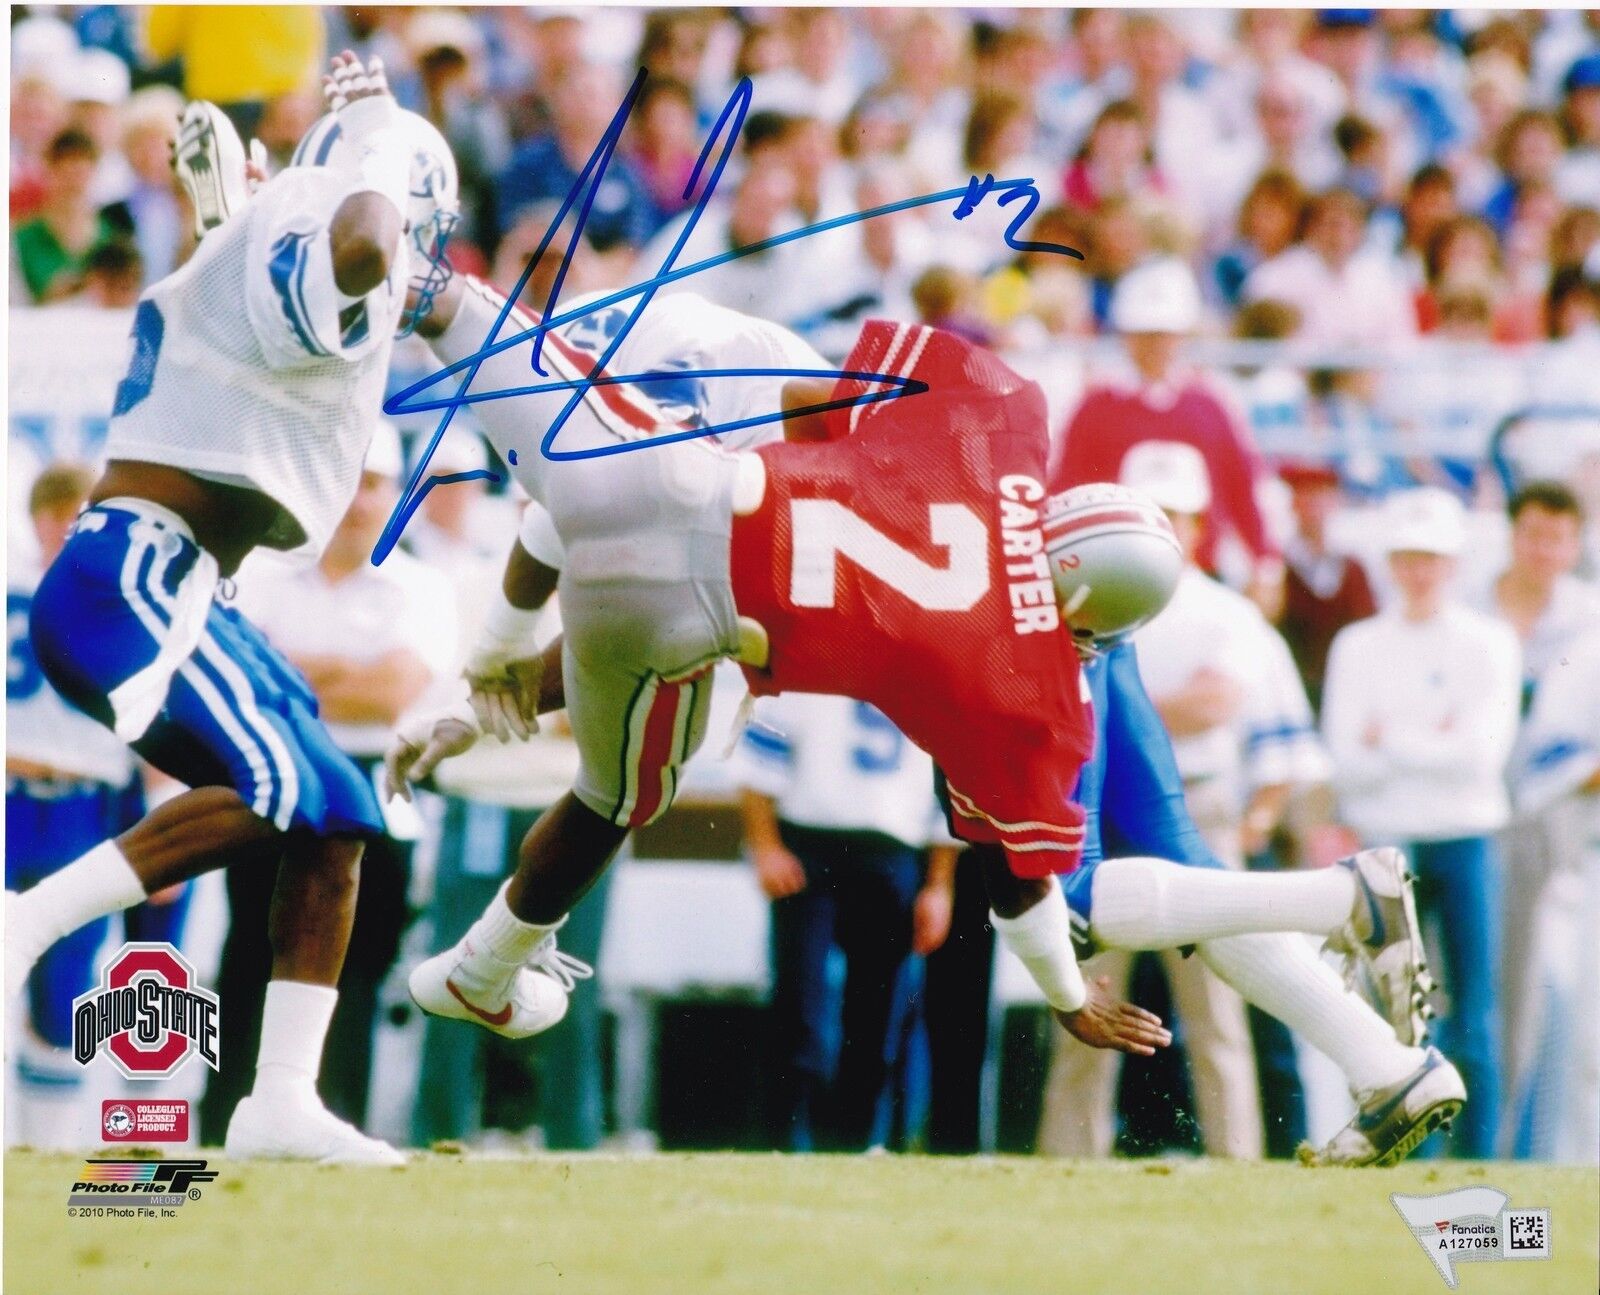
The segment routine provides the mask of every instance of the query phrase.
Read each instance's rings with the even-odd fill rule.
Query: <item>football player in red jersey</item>
[[[1064,627],[1044,528],[1046,429],[1043,395],[988,353],[938,329],[877,322],[865,326],[845,370],[889,373],[928,383],[927,393],[796,419],[788,441],[737,454],[702,440],[653,445],[585,465],[586,476],[528,450],[529,411],[522,398],[478,405],[479,419],[504,456],[519,432],[530,491],[548,508],[565,552],[560,584],[566,640],[534,667],[530,642],[508,628],[547,597],[556,573],[522,544],[514,547],[503,588],[509,606],[490,629],[500,639],[474,655],[474,708],[424,720],[399,736],[389,759],[391,785],[400,790],[488,729],[525,735],[537,711],[569,705],[583,761],[576,787],[529,832],[518,871],[461,943],[414,971],[411,992],[423,1008],[521,1038],[555,1024],[577,968],[555,949],[555,930],[627,834],[669,805],[680,766],[701,740],[708,667],[717,656],[737,656],[757,694],[794,689],[843,694],[875,704],[946,769],[962,835],[1005,846],[989,880],[997,926],[1072,1033],[1090,1044],[1146,1054],[1171,1040],[1156,1018],[1082,981],[1056,876],[1076,866],[1083,816],[1069,798],[1092,737],[1072,638]],[[452,364],[474,354],[493,321],[493,302],[478,292],[435,304],[436,353]],[[513,346],[482,366],[501,390],[525,384],[528,360]],[[814,381],[787,383],[782,406],[802,409],[818,403]],[[594,443],[630,435],[595,404]],[[866,395],[869,385],[845,380],[823,399]],[[544,358],[574,362],[572,345],[556,345]],[[604,510],[583,492],[605,492]]]

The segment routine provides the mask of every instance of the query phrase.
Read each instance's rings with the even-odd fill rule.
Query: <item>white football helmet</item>
[[[441,133],[424,118],[410,110],[396,110],[399,129],[412,154],[409,172],[409,196],[405,215],[414,263],[410,286],[417,299],[402,315],[397,336],[408,336],[431,309],[434,298],[449,281],[453,271],[445,257],[446,242],[459,220],[459,179],[453,153]],[[297,146],[290,165],[341,167],[353,161],[353,151],[344,133],[340,112],[328,112],[313,125]]]
[[[1043,523],[1044,546],[1063,616],[1081,650],[1100,650],[1113,645],[1159,613],[1171,598],[1184,566],[1184,553],[1165,514],[1148,496],[1131,488],[1106,482],[1079,486],[1049,498]]]

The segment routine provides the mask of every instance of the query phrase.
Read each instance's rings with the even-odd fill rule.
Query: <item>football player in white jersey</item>
[[[186,265],[146,291],[135,312],[133,360],[117,392],[107,445],[109,462],[62,553],[43,578],[33,604],[32,649],[54,687],[151,762],[193,788],[20,895],[8,895],[5,964],[8,1001],[40,954],[66,932],[216,866],[279,867],[270,933],[274,956],[253,1093],[236,1108],[225,1143],[229,1155],[398,1164],[401,1154],[333,1117],[317,1097],[315,1081],[351,926],[363,839],[383,830],[379,806],[361,771],[332,745],[305,680],[234,610],[215,601],[217,587],[255,547],[320,551],[352,498],[378,416],[393,337],[415,326],[448,276],[443,245],[456,216],[457,171],[447,143],[425,120],[397,107],[376,60],[364,67],[348,52],[333,59],[328,112],[306,136],[293,167],[249,190],[243,146],[220,112],[201,102],[186,109],[174,165],[194,199],[201,242]]]
[[[60,461],[41,472],[30,488],[26,507],[38,545],[40,563],[13,554],[7,571],[6,824],[5,875],[9,890],[35,884],[105,838],[133,826],[145,813],[143,783],[129,749],[86,715],[66,704],[47,682],[32,653],[29,636],[32,600],[41,569],[59,551],[95,480],[90,468]],[[16,1078],[15,1103],[7,1106],[8,1137],[38,1148],[78,1147],[98,1115],[85,1104],[85,1071],[72,1059],[72,1005],[96,980],[95,958],[106,938],[109,920],[100,918],[54,944],[36,963],[27,983],[26,1010],[12,1020],[7,1039],[15,1049],[7,1079]],[[180,939],[188,904],[187,887],[181,887],[123,914],[128,940],[177,943]]]

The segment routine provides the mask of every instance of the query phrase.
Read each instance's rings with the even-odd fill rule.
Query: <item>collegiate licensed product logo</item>
[[[131,1099],[126,1101],[108,1100],[102,1102],[102,1137],[107,1142],[159,1141],[182,1142],[187,1140],[189,1131],[189,1103],[183,1100],[161,1101]]]
[[[164,1160],[128,1159],[88,1160],[70,1189],[68,1204],[68,1217],[175,1217],[177,1207],[201,1197],[201,1185],[215,1182],[220,1172],[208,1170],[206,1159]]]
[[[170,1077],[197,1054],[215,1070],[218,1066],[219,1001],[213,992],[199,985],[191,966],[170,943],[126,943],[105,968],[100,985],[73,1001],[73,1050],[76,1061],[87,1066],[103,1049],[126,1078],[141,1080],[159,1080]]]
[[[1493,1187],[1471,1187],[1432,1196],[1391,1195],[1391,1201],[1450,1289],[1456,1288],[1460,1280],[1453,1267],[1457,1261],[1470,1262],[1546,1259],[1550,1258],[1550,1221],[1548,1208],[1508,1209],[1509,1197]]]
[[[131,1136],[134,1128],[134,1117],[130,1106],[118,1103],[110,1103],[104,1111],[102,1120],[104,1133],[109,1138],[125,1138]]]

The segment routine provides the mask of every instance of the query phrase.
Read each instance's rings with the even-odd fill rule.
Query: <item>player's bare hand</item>
[[[391,95],[381,58],[374,55],[364,67],[354,51],[346,50],[332,57],[330,73],[323,76],[323,93],[329,109],[337,111],[362,99]]]
[[[806,889],[807,881],[803,866],[794,854],[782,846],[767,846],[755,849],[753,860],[761,890],[771,899],[784,899]]]
[[[425,781],[444,759],[464,753],[479,739],[480,730],[469,708],[463,703],[457,703],[447,708],[415,717],[401,726],[392,739],[385,755],[381,790],[386,801],[398,796],[409,804],[412,798],[413,784]]]
[[[913,952],[920,956],[927,956],[942,947],[949,935],[953,913],[953,895],[951,887],[931,884],[923,887],[915,898],[913,912]]]
[[[539,731],[538,715],[543,669],[542,659],[538,656],[504,662],[493,669],[475,671],[469,667],[466,677],[470,688],[470,702],[481,731],[505,741],[527,739]]]
[[[1109,979],[1103,976],[1088,982],[1088,998],[1083,1007],[1074,1012],[1055,1011],[1056,1018],[1073,1036],[1088,1045],[1141,1055],[1153,1055],[1156,1048],[1170,1046],[1172,1036],[1156,1015],[1112,996]]]

